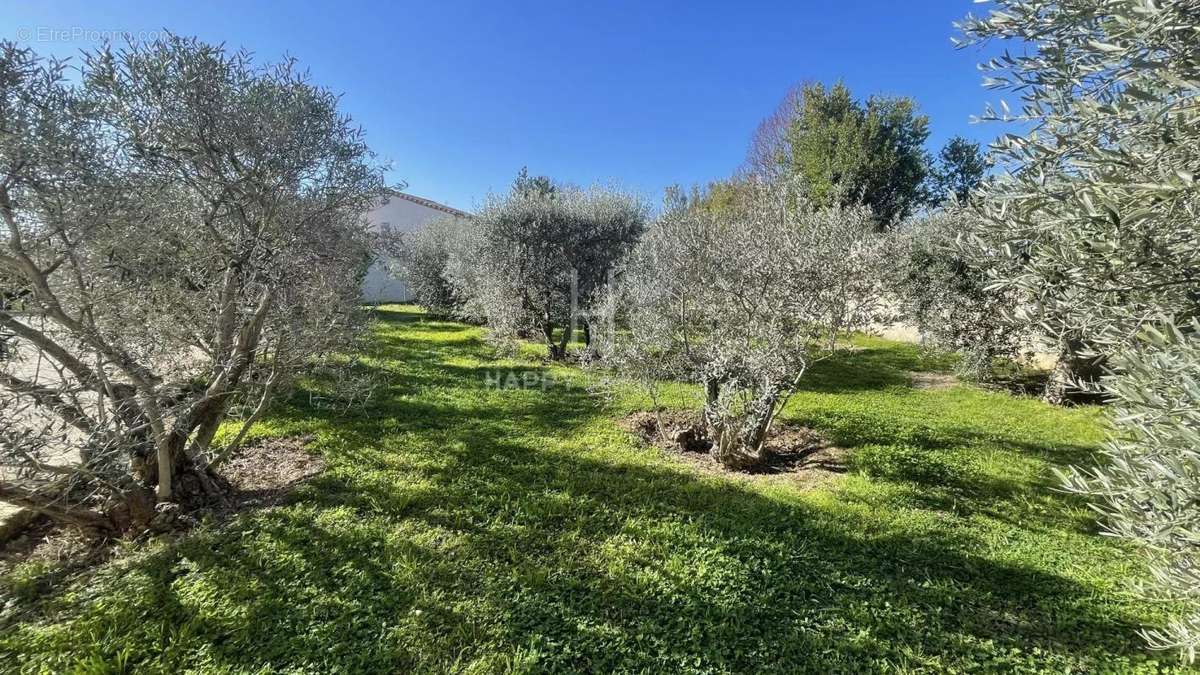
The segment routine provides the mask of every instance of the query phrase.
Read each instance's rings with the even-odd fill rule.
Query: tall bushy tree
[[[972,194],[983,181],[988,168],[987,160],[978,143],[970,141],[960,136],[955,136],[947,142],[939,152],[930,170],[930,183],[931,201],[944,202],[949,198],[960,204],[966,204]]]
[[[778,110],[762,124],[752,143],[748,161],[749,172],[767,180],[781,175],[797,176],[804,180],[810,201],[819,206],[864,204],[871,208],[878,222],[885,226],[900,221],[926,202],[925,184],[929,161],[924,145],[929,133],[927,117],[919,114],[913,99],[879,96],[872,96],[864,103],[855,99],[847,87],[840,82],[828,88],[818,83],[810,83],[788,93]]]
[[[293,376],[322,355],[344,347],[357,328],[359,282],[372,244],[361,216],[381,194],[382,180],[358,129],[338,112],[336,95],[311,85],[292,63],[256,68],[248,56],[179,37],[88,54],[73,85],[63,67],[10,44],[0,45],[0,223],[6,236],[0,248],[0,287],[22,290],[22,303],[0,308],[0,327],[15,336],[0,376],[0,500],[36,509],[61,520],[109,531],[147,524],[156,502],[180,500],[209,483],[207,472],[226,455],[210,452],[211,439],[234,405],[247,411],[246,429]]]
[[[1028,123],[1029,133],[1004,138],[995,152],[1006,173],[981,191],[985,227],[964,248],[984,257],[1004,256],[1015,263],[1014,273],[997,277],[996,283],[1021,293],[1020,319],[1049,333],[1063,345],[1066,359],[1106,356],[1113,376],[1105,384],[1115,403],[1118,439],[1108,446],[1105,463],[1071,486],[1099,497],[1113,533],[1147,543],[1160,554],[1154,582],[1161,593],[1189,602],[1194,614],[1162,632],[1148,634],[1154,647],[1179,647],[1191,659],[1200,640],[1200,616],[1194,574],[1200,553],[1195,426],[1186,410],[1195,404],[1198,370],[1195,317],[1200,309],[1200,192],[1194,174],[1200,163],[1200,61],[1196,57],[1200,3],[1151,0],[1002,0],[988,17],[969,17],[961,24],[968,43],[1012,39],[1025,46],[1020,55],[1007,54],[987,64],[990,86],[1017,91],[1023,100],[1020,113],[988,111],[991,118],[1015,118]],[[1140,343],[1133,338],[1140,334],[1171,336]]]
[[[836,349],[842,332],[866,328],[885,315],[881,269],[890,239],[876,232],[871,212],[863,206],[815,208],[791,182],[756,182],[745,185],[731,204],[717,210],[676,198],[654,222],[624,265],[622,274],[603,306],[606,319],[615,329],[604,335],[604,364],[639,378],[679,378],[698,383],[704,393],[703,411],[717,461],[731,468],[743,468],[765,460],[764,444],[777,414],[794,391],[809,364]]]
[[[451,276],[479,313],[486,319],[493,336],[503,340],[533,332],[542,337],[552,359],[565,358],[579,314],[587,311],[586,303],[605,282],[614,263],[628,252],[643,231],[648,211],[643,202],[631,194],[600,187],[584,189],[532,181],[520,178],[509,195],[491,198],[469,225],[469,241],[460,260],[452,264]],[[590,325],[584,317],[585,340],[590,339]]]

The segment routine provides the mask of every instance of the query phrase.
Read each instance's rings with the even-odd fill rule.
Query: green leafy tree
[[[747,163],[747,172],[769,180],[782,176],[798,176],[804,181],[808,196],[817,207],[863,205],[870,207],[879,225],[887,226],[903,219],[926,202],[925,182],[930,161],[923,146],[928,136],[928,117],[919,114],[913,99],[877,96],[858,102],[842,82],[828,88],[815,82],[788,93],[777,112],[765,120],[754,138]]]
[[[512,190],[514,194],[547,197],[553,195],[556,191],[556,187],[551,179],[547,176],[542,175],[536,176],[531,176],[528,171],[528,167],[522,167],[513,183]]]
[[[983,181],[988,167],[987,160],[978,143],[970,141],[960,136],[955,136],[940,150],[930,172],[931,198],[936,201],[943,201],[952,195],[958,203],[965,204],[971,195]]]
[[[1192,661],[1200,642],[1200,504],[1198,489],[1200,436],[1195,411],[1200,404],[1200,325],[1200,190],[1194,174],[1200,164],[1200,61],[1196,59],[1200,3],[1147,0],[1001,0],[989,17],[969,17],[961,24],[966,44],[1010,40],[1023,45],[1019,56],[1010,52],[986,64],[989,86],[1019,93],[1023,105],[1016,115],[1004,104],[984,117],[1022,121],[1027,133],[1002,138],[995,155],[1006,171],[980,189],[981,228],[964,241],[964,249],[986,259],[1004,258],[1015,264],[993,284],[1020,293],[1020,309],[1013,317],[1042,331],[1061,346],[1068,367],[1081,358],[1106,365],[1110,374],[1101,384],[1114,401],[1113,418],[1117,432],[1098,468],[1073,474],[1069,487],[1096,497],[1110,533],[1146,543],[1156,565],[1147,590],[1187,605],[1190,612],[1161,630],[1146,631],[1154,648],[1178,648]]]

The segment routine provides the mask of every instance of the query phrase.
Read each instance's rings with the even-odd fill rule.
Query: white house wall
[[[431,221],[450,214],[398,196],[394,196],[382,205],[367,213],[367,218],[371,227],[377,231],[388,226],[392,232],[412,232]],[[413,299],[408,285],[404,280],[388,274],[386,260],[381,258],[372,263],[362,284],[362,300],[367,303],[405,302]]]

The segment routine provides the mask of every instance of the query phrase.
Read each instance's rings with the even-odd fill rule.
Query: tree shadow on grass
[[[121,657],[140,668],[251,671],[267,668],[384,672],[409,670],[670,671],[860,671],[905,668],[941,671],[978,669],[1117,670],[1146,659],[1135,639],[1142,617],[1101,590],[1049,571],[988,559],[972,534],[961,528],[912,528],[867,509],[795,496],[766,496],[739,483],[696,475],[633,451],[630,440],[610,427],[610,413],[578,387],[537,390],[490,388],[478,368],[446,363],[458,357],[480,359],[480,344],[468,334],[425,350],[419,338],[383,337],[392,358],[402,358],[401,379],[353,416],[298,406],[282,415],[303,416],[317,432],[331,469],[302,488],[282,507],[247,514],[220,528],[206,529],[119,564],[103,602],[88,602],[73,619],[87,640],[67,629],[49,640],[32,625],[18,625],[0,643],[0,656],[46,650],[64,669],[80,658],[110,665]],[[914,481],[945,482],[947,474],[908,475]],[[983,503],[1012,495],[997,489],[976,497]],[[434,400],[415,398],[412,392],[438,385]],[[53,613],[58,596],[44,600],[48,619]]]
[[[837,353],[813,363],[801,380],[800,389],[804,391],[827,393],[843,393],[911,386],[911,372],[947,372],[952,364],[952,358],[923,353],[917,345],[894,343],[884,347],[866,345],[854,347]]]
[[[88,619],[91,630],[124,632],[128,612],[149,611],[187,630],[181,639],[162,633],[146,644],[170,642],[179,667],[202,654],[216,666],[237,670],[301,667],[381,671],[411,668],[441,668],[532,648],[540,657],[539,668],[598,671],[673,669],[688,663],[700,669],[867,670],[905,662],[934,669],[1002,665],[1016,653],[1038,650],[1046,662],[1089,670],[1125,657],[1140,658],[1132,641],[1137,621],[1109,603],[1095,603],[1096,590],[1056,575],[989,560],[972,552],[972,540],[944,532],[911,538],[863,515],[768,499],[730,484],[635,464],[614,464],[511,442],[505,424],[482,423],[446,435],[445,463],[422,470],[414,488],[369,475],[392,467],[343,466],[306,487],[291,506],[250,515],[224,530],[197,534],[132,565],[132,575],[149,580],[132,606],[109,607]],[[140,658],[166,658],[148,650]]]
[[[836,393],[883,389],[899,386],[908,386],[910,382],[908,371],[915,370],[920,364],[919,360],[904,350],[873,348],[868,347],[842,352],[816,362],[808,369],[801,381],[800,390],[827,393]]]
[[[1085,498],[1061,493],[1059,480],[1045,465],[1062,467],[1090,463],[1097,446],[1044,440],[1018,429],[1021,420],[1013,419],[1011,429],[980,428],[939,419],[927,424],[920,419],[904,419],[867,407],[848,412],[835,420],[805,411],[788,411],[784,418],[820,429],[835,445],[849,450],[849,468],[880,481],[890,481],[914,487],[904,498],[931,509],[949,511],[961,516],[976,514],[989,516],[1026,529],[1038,528],[1090,533],[1098,531],[1093,515],[1087,512]],[[1004,465],[1003,460],[986,465],[985,458],[994,453],[1044,461],[1037,473]],[[1045,508],[1030,510],[1022,506],[1030,496],[1042,500]]]

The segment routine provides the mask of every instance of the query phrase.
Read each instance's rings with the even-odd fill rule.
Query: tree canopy
[[[644,228],[648,210],[640,198],[618,190],[601,187],[582,188],[556,184],[546,177],[531,177],[523,169],[508,194],[492,196],[484,207],[467,223],[461,225],[443,266],[450,288],[466,312],[487,320],[492,337],[506,343],[516,337],[539,333],[553,358],[565,358],[576,325],[582,320],[586,340],[589,335],[585,313],[590,299],[606,282],[609,271],[636,242]]]
[[[952,196],[959,203],[966,203],[970,196],[983,181],[988,168],[988,162],[978,143],[970,141],[960,136],[955,136],[948,141],[939,152],[930,170],[930,196],[932,201],[941,202]]]
[[[930,160],[923,146],[929,135],[928,118],[920,114],[913,99],[902,97],[873,96],[864,101],[856,100],[848,88],[840,82],[828,88],[818,83],[805,84],[787,94],[776,112],[762,123],[752,142],[746,169],[750,173],[770,180],[780,176],[797,176],[804,182],[809,199],[819,207],[865,204],[882,227],[902,220],[926,202],[925,184]]]
[[[604,364],[638,379],[688,379],[702,386],[705,397],[703,411],[714,457],[727,467],[741,468],[765,461],[764,443],[775,419],[811,363],[833,352],[843,332],[867,327],[886,316],[881,269],[889,253],[891,237],[877,232],[870,210],[862,206],[819,208],[811,205],[796,182],[750,181],[720,209],[705,203],[701,194],[686,200],[677,192],[625,261],[618,283],[609,289],[601,311],[611,329],[603,338]]]
[[[174,36],[86,54],[77,79],[68,77],[64,64],[40,59],[30,51],[0,42],[0,224],[8,234],[0,245],[0,287],[25,290],[19,307],[0,306],[0,327],[15,336],[0,369],[0,459],[20,480],[0,482],[0,499],[98,530],[147,526],[156,502],[181,501],[228,452],[210,453],[210,443],[231,410],[239,409],[246,421],[232,448],[278,391],[321,356],[345,347],[358,326],[359,284],[373,247],[362,215],[381,194],[384,182],[359,129],[339,112],[337,96],[308,82],[292,61],[266,67],[253,64],[248,54]]]

